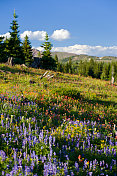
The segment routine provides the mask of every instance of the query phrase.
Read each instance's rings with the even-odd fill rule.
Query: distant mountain
[[[59,61],[64,63],[70,60],[69,59],[71,56],[72,62],[79,62],[81,60],[90,60],[92,58],[97,61],[100,61],[109,62],[113,60],[116,60],[117,62],[117,57],[111,56],[98,57],[96,56],[91,56],[83,54],[79,55],[71,53],[63,52],[52,52],[52,56],[55,57],[55,55],[57,55],[59,60]]]
[[[63,52],[52,52],[52,57],[54,58],[56,54],[58,57],[59,62],[60,62],[64,63],[69,61],[69,58],[73,59],[72,60],[72,62],[79,62],[81,60],[90,60],[92,58],[97,61],[100,61],[109,62],[113,60],[116,60],[117,62],[117,57],[111,56],[98,57],[96,56],[91,56],[83,54],[79,55],[71,53]],[[39,50],[35,49],[32,49],[33,55],[33,57],[39,57],[39,54],[41,58],[42,55],[40,54],[42,54]]]
[[[39,57],[40,56],[41,58],[41,52],[38,50],[33,48],[32,51],[33,58],[34,57]]]
[[[61,61],[66,58],[78,56],[76,54],[64,52],[52,52],[52,56],[55,57],[55,55],[57,55],[59,60],[60,61]]]

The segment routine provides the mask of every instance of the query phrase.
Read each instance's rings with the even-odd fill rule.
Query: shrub
[[[56,93],[62,96],[62,95],[65,96],[70,97],[76,99],[80,98],[80,94],[78,90],[77,89],[69,88],[65,88],[61,87],[63,88],[58,88],[52,91],[54,92],[52,93]]]

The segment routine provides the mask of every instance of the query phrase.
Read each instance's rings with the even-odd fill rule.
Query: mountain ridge
[[[56,54],[58,57],[59,62],[63,62],[64,63],[70,60],[68,59],[71,58],[72,62],[79,62],[81,60],[90,60],[92,58],[97,61],[99,61],[110,62],[114,60],[117,61],[117,57],[115,56],[106,56],[100,57],[96,56],[92,56],[84,54],[82,54],[78,55],[74,53],[62,52],[51,52],[53,58],[54,58]],[[33,55],[33,57],[39,57],[38,54],[38,52],[41,58],[42,51],[41,53],[40,51],[36,49],[32,49]]]

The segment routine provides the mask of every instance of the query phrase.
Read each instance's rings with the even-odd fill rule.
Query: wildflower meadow
[[[3,176],[77,176],[96,176],[100,175],[109,176],[117,176],[117,164],[116,160],[117,154],[117,131],[116,127],[117,123],[117,82],[112,86],[109,81],[104,81],[87,77],[83,77],[79,75],[67,74],[53,71],[49,72],[50,76],[41,77],[46,71],[41,69],[27,68],[16,65],[12,67],[1,63],[0,68],[0,175]]]

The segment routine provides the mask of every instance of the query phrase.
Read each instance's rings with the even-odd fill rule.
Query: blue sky
[[[40,45],[44,42],[44,38],[46,31],[50,38],[50,40],[53,45],[53,51],[62,51],[74,53],[79,54],[84,54],[100,56],[107,56],[105,55],[117,56],[117,0],[0,0],[0,35],[6,34],[9,37],[8,33],[10,30],[10,23],[12,22],[14,9],[15,9],[18,16],[17,20],[19,25],[20,35],[22,40],[27,33],[31,42],[32,47],[40,49]]]

